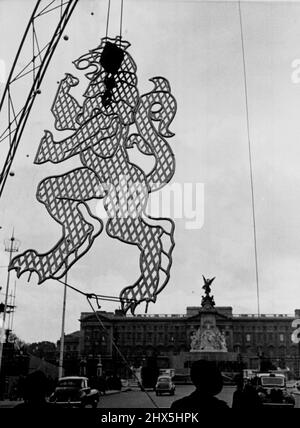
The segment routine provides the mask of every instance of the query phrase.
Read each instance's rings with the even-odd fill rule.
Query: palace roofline
[[[201,311],[202,307],[186,307],[186,314],[151,314],[147,313],[131,315],[132,314],[122,314],[120,310],[116,310],[115,312],[97,311],[97,314],[104,318],[109,319],[137,319],[139,318],[155,320],[156,319],[162,320],[163,319],[169,320],[170,319],[190,319],[198,316]],[[232,307],[217,307],[216,305],[215,309],[217,314],[223,316],[227,318],[243,319],[260,319],[258,320],[267,319],[294,319],[300,317],[300,309],[295,309],[295,314],[260,314],[250,313],[236,314],[232,313]],[[83,320],[94,315],[92,312],[82,312],[80,320]]]

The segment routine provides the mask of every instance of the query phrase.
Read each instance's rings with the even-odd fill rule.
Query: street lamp
[[[98,356],[97,372],[97,377],[101,377],[102,375],[102,368],[101,355]]]
[[[1,330],[0,335],[0,374],[1,372],[2,361],[3,349],[3,343],[5,328],[6,315],[7,311],[8,299],[9,290],[10,276],[10,270],[8,270],[7,277],[7,282],[6,286],[5,299],[3,317]],[[13,253],[19,251],[20,241],[14,238],[14,232],[13,230],[11,238],[4,241],[5,245],[5,251],[10,253],[9,256],[9,265],[7,266],[10,266]]]
[[[66,256],[66,266],[65,281],[63,299],[62,319],[61,334],[60,347],[59,368],[59,369],[58,375],[60,379],[63,375],[63,370],[64,350],[64,346],[65,326],[65,318],[66,304],[67,290],[68,270],[68,253],[65,252]],[[67,247],[69,243],[69,239],[67,239]]]
[[[85,358],[83,357],[80,362],[80,374],[81,376],[85,376],[86,374],[86,368],[87,362]]]

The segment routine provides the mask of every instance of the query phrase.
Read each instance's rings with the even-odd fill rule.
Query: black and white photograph
[[[264,408],[300,409],[300,1],[204,0],[0,0],[0,409],[38,409],[94,408],[98,423],[133,426],[160,423],[200,424],[203,415],[222,409],[245,410],[251,415]]]

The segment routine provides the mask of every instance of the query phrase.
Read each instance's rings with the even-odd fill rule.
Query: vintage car
[[[88,378],[84,377],[74,376],[68,377],[63,377],[59,379],[58,384],[53,393],[50,397],[49,401],[63,406],[70,407],[85,407],[90,406],[96,408],[98,404],[99,398],[99,391],[90,387],[88,382]]]
[[[294,396],[287,391],[286,384],[286,379],[284,374],[270,373],[257,373],[253,381],[255,385],[260,398],[264,407],[289,407],[293,408],[295,405],[295,400]]]
[[[175,393],[175,385],[172,380],[172,377],[167,375],[162,375],[157,378],[157,381],[155,387],[155,391],[157,396],[163,394],[163,393],[167,393],[171,395],[174,395]]]
[[[293,386],[293,388],[298,389],[296,390],[300,391],[300,381],[297,381]]]

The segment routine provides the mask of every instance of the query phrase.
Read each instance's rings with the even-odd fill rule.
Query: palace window
[[[263,340],[263,336],[262,333],[257,333],[257,340],[260,344]]]

